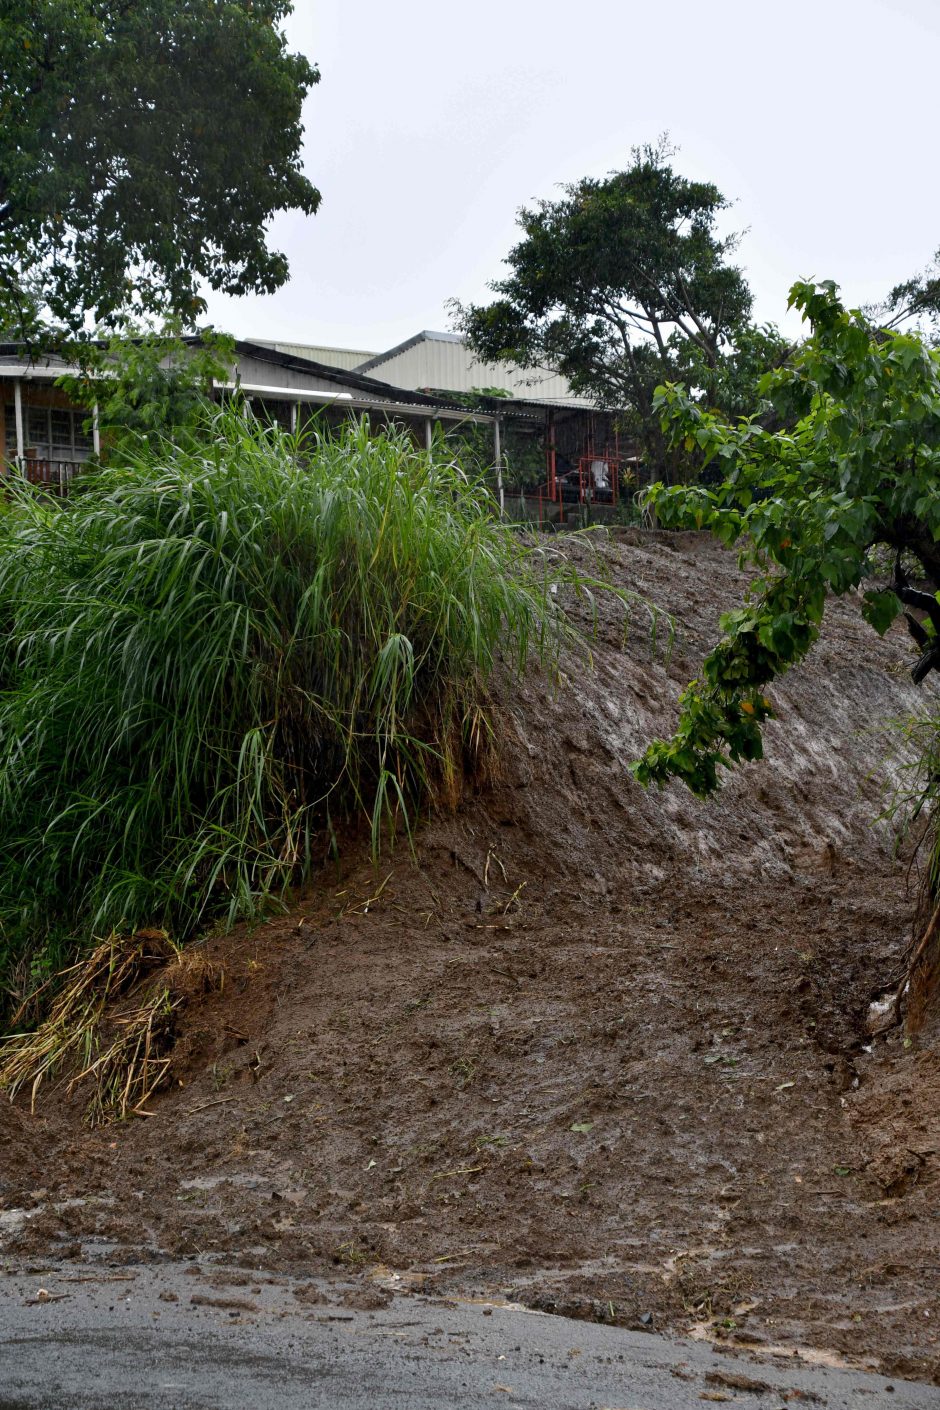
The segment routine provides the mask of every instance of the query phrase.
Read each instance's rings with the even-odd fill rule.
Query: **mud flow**
[[[0,1249],[9,1271],[78,1253],[113,1264],[187,1257],[204,1270],[237,1266],[353,1281],[362,1307],[381,1306],[395,1290],[492,1298],[632,1328],[691,1331],[702,1338],[878,1368],[893,1375],[940,1380],[940,1042],[930,1026],[907,1046],[883,1005],[908,943],[919,884],[917,857],[880,816],[905,764],[890,722],[934,707],[932,689],[910,686],[905,635],[874,636],[852,600],[834,604],[809,664],[778,687],[766,761],[739,771],[714,802],[700,803],[678,788],[646,795],[627,770],[644,745],[674,722],[676,696],[716,637],[716,618],[743,588],[732,557],[697,537],[636,535],[565,550],[586,560],[596,550],[613,579],[673,615],[677,637],[670,653],[638,605],[625,632],[622,608],[601,596],[591,667],[570,659],[560,685],[534,675],[523,687],[498,687],[492,711],[503,743],[499,778],[420,830],[414,857],[403,845],[374,869],[361,848],[325,871],[291,914],[204,943],[205,971],[179,1014],[170,1090],[150,1100],[148,1117],[90,1132],[81,1125],[81,1093],[46,1092],[35,1115],[0,1104]],[[590,603],[569,604],[589,628]]]

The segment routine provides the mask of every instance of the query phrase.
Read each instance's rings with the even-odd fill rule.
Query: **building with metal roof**
[[[377,354],[373,351],[308,344],[288,341],[252,339],[257,346],[270,348],[285,354],[317,362],[324,365],[352,371]]]
[[[400,388],[356,372],[323,363],[261,343],[237,340],[230,380],[215,384],[219,393],[239,391],[250,403],[289,428],[317,411],[329,422],[353,413],[368,413],[377,426],[391,423],[409,427],[422,442],[430,443],[435,422],[451,427],[472,421],[496,428],[494,412],[482,408],[472,411],[441,396]],[[18,464],[32,480],[64,485],[100,447],[96,424],[89,431],[87,410],[76,406],[56,383],[65,375],[79,371],[57,355],[30,356],[20,344],[0,344],[0,468]],[[185,339],[191,345],[199,339]]]
[[[383,353],[372,355],[357,365],[356,370],[363,374],[380,377],[400,387],[456,393],[495,389],[511,393],[513,397],[529,402],[588,407],[590,403],[574,396],[566,379],[556,372],[540,369],[523,369],[507,363],[482,363],[459,334],[425,330]]]
[[[215,384],[218,396],[238,391],[259,413],[289,429],[305,424],[315,412],[321,424],[332,426],[351,415],[368,415],[376,430],[385,425],[403,426],[430,449],[438,426],[455,447],[465,444],[468,425],[477,425],[475,455],[480,455],[482,437],[501,509],[506,484],[518,491],[518,511],[539,519],[565,518],[570,505],[590,502],[595,509],[616,506],[620,484],[631,476],[636,452],[621,443],[618,416],[574,397],[548,394],[566,389],[564,379],[549,376],[534,388],[519,383],[510,397],[478,395],[471,409],[460,403],[458,392],[502,385],[484,380],[489,367],[478,363],[457,335],[424,333],[397,348],[354,369],[331,365],[310,356],[314,346],[237,340],[229,379]],[[32,481],[63,489],[86,461],[101,452],[97,424],[56,385],[65,373],[78,371],[56,356],[30,357],[21,345],[0,343],[0,469],[16,467]],[[447,390],[422,390],[415,382],[430,375],[430,383],[451,383]],[[375,372],[404,375],[405,383],[380,380]],[[512,374],[496,367],[505,382]]]

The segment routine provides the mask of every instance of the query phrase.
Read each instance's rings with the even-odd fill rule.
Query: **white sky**
[[[835,278],[852,304],[873,299],[926,264],[940,244],[937,89],[940,73],[940,0],[520,0],[396,0],[297,0],[288,38],[322,68],[306,106],[306,170],[324,197],[316,217],[278,216],[270,239],[290,257],[292,281],[274,296],[235,300],[211,296],[209,319],[236,335],[382,350],[424,328],[447,329],[446,299],[482,301],[515,237],[515,212],[522,203],[557,194],[557,184],[623,167],[631,149],[669,130],[681,173],[713,181],[735,203],[727,228],[748,230],[738,255],[755,293],[757,318],[783,322],[787,290],[796,277]]]

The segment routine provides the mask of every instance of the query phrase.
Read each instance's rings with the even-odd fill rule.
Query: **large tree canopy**
[[[877,328],[861,313],[843,308],[834,284],[795,284],[789,300],[811,324],[812,334],[785,367],[765,377],[762,390],[774,405],[776,431],[751,418],[731,422],[703,408],[679,384],[661,388],[656,400],[667,431],[721,468],[718,486],[653,487],[649,495],[664,526],[711,529],[726,545],[742,544],[742,558],[758,571],[747,603],[721,618],[723,637],[704,662],[703,674],[684,693],[674,738],[653,743],[634,770],[644,784],[677,777],[702,796],[719,786],[719,768],[761,756],[761,723],[774,712],[766,691],[773,679],[802,658],[817,637],[828,593],[843,594],[863,586],[863,615],[881,634],[904,611],[916,649],[913,674],[918,682],[940,665],[940,356],[917,335]],[[937,790],[937,771],[929,765],[924,772],[926,793]]]
[[[320,196],[301,171],[302,102],[319,73],[302,55],[289,53],[279,24],[293,7],[289,0],[0,0],[0,328],[6,336],[30,336],[42,317],[75,334],[91,319],[98,325],[114,325],[126,314],[174,315],[190,322],[203,308],[200,285],[232,294],[275,290],[289,274],[285,256],[266,247],[266,224],[278,210],[316,211]]]
[[[457,322],[476,351],[488,360],[510,360],[526,368],[555,367],[569,379],[575,392],[606,406],[633,412],[632,428],[646,443],[648,455],[662,470],[665,449],[652,408],[656,384],[687,374],[700,393],[712,399],[727,391],[740,395],[731,366],[737,334],[750,327],[751,295],[741,271],[730,260],[738,238],[717,233],[718,218],[729,204],[714,185],[682,178],[670,165],[671,150],[662,143],[634,150],[630,167],[603,180],[587,179],[566,187],[560,201],[542,201],[518,214],[523,237],[508,255],[509,276],[491,285],[498,298],[488,306],[458,307]],[[780,351],[780,339],[771,331],[761,335],[753,333],[740,370],[747,371],[759,352],[762,371]]]

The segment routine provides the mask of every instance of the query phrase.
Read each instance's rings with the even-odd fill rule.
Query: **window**
[[[84,411],[42,406],[23,405],[24,450],[38,459],[73,462],[86,460],[93,453],[93,437],[83,429],[88,413]],[[8,402],[4,407],[5,457],[11,463],[17,453],[15,405]]]
[[[13,404],[6,404],[4,409],[5,460],[11,463],[16,454],[16,435],[15,412]]]
[[[48,408],[25,407],[24,412],[25,449],[27,454],[39,459],[51,459],[49,428],[50,413]]]
[[[52,409],[49,415],[51,455],[51,459],[71,459],[74,451],[74,445],[72,415],[68,410]]]

